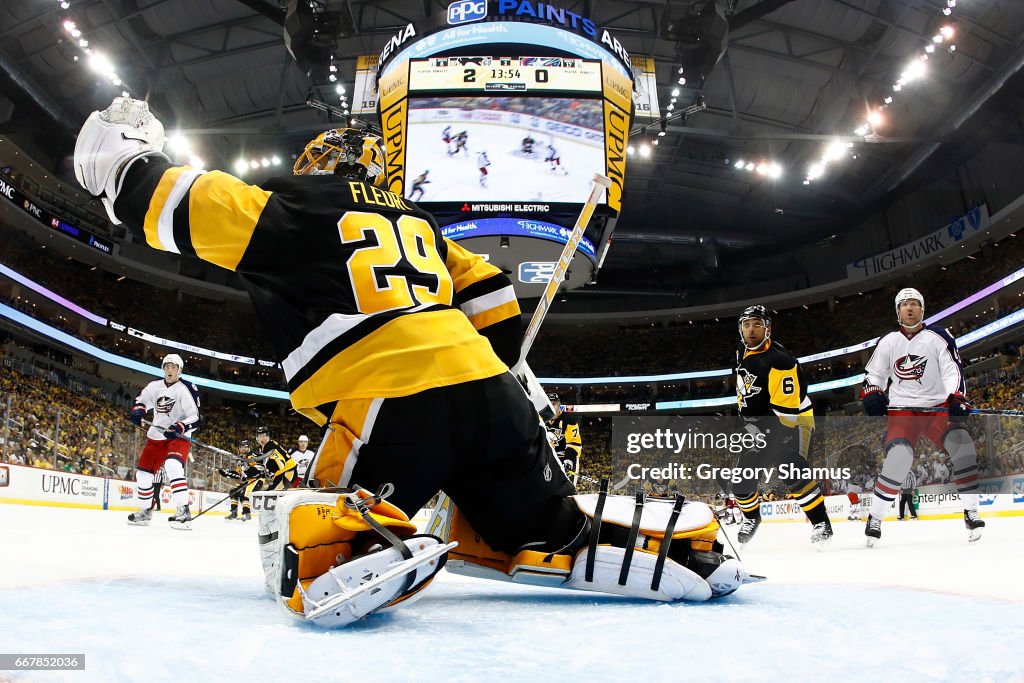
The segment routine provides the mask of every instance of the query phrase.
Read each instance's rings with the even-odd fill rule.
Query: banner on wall
[[[847,276],[852,279],[863,279],[890,272],[914,263],[958,244],[964,239],[990,226],[991,223],[987,205],[983,205],[970,209],[967,214],[953,219],[950,223],[939,229],[914,241],[891,250],[855,261],[847,265]]]

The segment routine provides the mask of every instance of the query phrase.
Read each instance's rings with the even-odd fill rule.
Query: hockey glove
[[[141,426],[146,410],[145,406],[141,404],[137,404],[130,410],[129,419],[135,426]]]
[[[959,393],[954,393],[949,395],[947,402],[948,412],[951,422],[962,423],[966,422],[971,411],[971,407],[964,396]]]
[[[888,399],[886,395],[878,386],[868,386],[865,390],[862,396],[863,407],[866,414],[870,416],[883,416],[887,415]]]
[[[166,439],[170,440],[182,437],[185,431],[185,425],[180,421],[172,424],[165,430],[163,434]]]

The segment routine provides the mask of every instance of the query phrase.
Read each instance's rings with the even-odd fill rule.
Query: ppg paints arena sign
[[[631,75],[632,67],[629,54],[617,39],[586,16],[548,3],[528,0],[459,0],[448,5],[446,13],[417,24],[409,23],[391,38],[380,53],[379,70],[382,74],[387,71],[390,61],[400,55],[405,59],[421,58],[441,53],[449,49],[488,42],[502,42],[555,47],[592,59],[602,59],[616,64],[624,75]],[[421,40],[430,36],[432,40]]]

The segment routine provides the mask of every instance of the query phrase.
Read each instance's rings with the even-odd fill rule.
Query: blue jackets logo
[[[447,15],[447,23],[450,25],[457,25],[480,20],[486,17],[487,13],[487,0],[460,0],[448,6]]]
[[[556,262],[523,262],[519,264],[519,278],[520,282],[528,284],[541,284],[546,285],[550,280],[557,264]]]

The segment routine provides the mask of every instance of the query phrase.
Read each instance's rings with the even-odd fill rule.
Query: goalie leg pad
[[[402,511],[382,499],[388,494],[383,489],[375,495],[361,489],[330,492],[294,490],[261,494],[265,501],[274,500],[270,515],[261,514],[261,539],[265,558],[273,552],[277,560],[264,560],[266,586],[292,616],[330,627],[342,626],[384,608],[413,602],[443,565],[448,551],[457,544],[445,544],[435,537],[416,534],[416,528]],[[266,524],[263,517],[277,518]]]
[[[700,601],[729,594],[751,579],[740,561],[720,554],[721,545],[717,543],[718,524],[710,507],[702,503],[686,503],[680,496],[674,501],[648,501],[642,497],[609,496],[605,487],[601,494],[574,496],[572,500],[586,518],[580,536],[569,547],[553,552],[527,547],[513,556],[493,550],[482,541],[451,501],[443,497],[428,528],[446,539],[457,539],[461,546],[452,553],[447,568],[453,573],[535,585],[601,592],[662,601]]]

